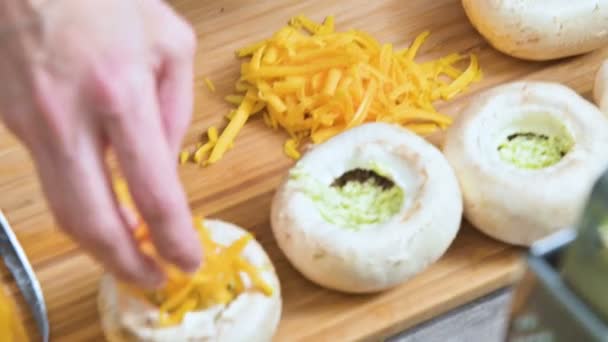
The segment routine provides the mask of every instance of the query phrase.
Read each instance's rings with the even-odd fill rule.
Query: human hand
[[[161,0],[59,0],[47,2],[34,25],[25,26],[0,36],[0,115],[9,129],[25,144],[32,156],[48,203],[58,223],[71,237],[121,279],[148,287],[159,286],[165,276],[154,262],[139,252],[132,236],[132,229],[115,198],[105,158],[108,148],[114,151],[138,209],[149,226],[153,241],[161,257],[187,271],[193,271],[200,265],[201,249],[192,222],[187,200],[178,178],[176,158],[182,138],[189,123],[192,107],[192,69],[196,40],[191,28]],[[22,0],[0,0],[0,25],[21,19],[33,9]]]

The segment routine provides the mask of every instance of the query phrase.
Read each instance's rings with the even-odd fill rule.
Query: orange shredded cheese
[[[295,160],[299,159],[301,155],[299,151],[297,149],[297,144],[296,140],[292,139],[288,139],[285,143],[284,150],[286,154],[290,157]]]
[[[430,33],[426,31],[416,37],[408,48],[396,51],[392,44],[382,44],[365,32],[357,30],[335,32],[333,16],[327,17],[323,23],[317,23],[304,16],[296,16],[290,20],[288,26],[279,30],[271,37],[238,50],[236,56],[249,58],[241,66],[241,76],[234,87],[239,95],[228,95],[225,100],[238,107],[228,115],[229,123],[212,147],[207,163],[214,163],[223,157],[250,116],[262,111],[265,124],[272,129],[282,128],[290,136],[284,145],[285,154],[295,159],[300,158],[299,148],[306,141],[320,143],[343,131],[367,122],[386,122],[399,124],[421,135],[427,135],[450,126],[452,118],[437,111],[434,106],[435,101],[446,101],[466,90],[472,83],[480,80],[482,75],[476,56],[453,53],[438,59],[419,63],[414,60]],[[463,70],[456,65],[467,58],[470,64]]]
[[[134,233],[134,237],[143,252],[158,262],[165,269],[167,276],[167,282],[163,288],[155,291],[145,291],[122,284],[126,289],[135,296],[144,299],[157,306],[159,310],[159,323],[160,327],[179,324],[188,312],[204,310],[216,305],[227,305],[247,290],[255,289],[268,296],[272,295],[274,289],[261,277],[261,270],[250,263],[242,256],[242,252],[253,238],[251,234],[244,235],[227,246],[216,243],[211,236],[209,230],[205,227],[201,218],[195,218],[193,222],[197,230],[204,252],[204,261],[199,270],[192,275],[186,275],[175,267],[161,260],[153,246],[145,223],[139,218],[139,224]],[[115,192],[118,200],[126,207],[133,210],[135,209],[126,184],[123,180],[119,179],[114,182]],[[248,278],[251,284],[250,288],[245,287],[244,278]]]
[[[185,164],[188,160],[190,158],[190,154],[186,151],[181,151],[179,155],[179,160],[180,164]]]
[[[209,128],[207,132],[207,136],[210,142],[212,143],[216,143],[218,139],[218,131],[216,127],[213,126]]]

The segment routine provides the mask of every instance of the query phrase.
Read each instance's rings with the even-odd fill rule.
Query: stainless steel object
[[[505,341],[512,342],[593,342],[608,341],[608,249],[599,232],[601,226],[608,223],[608,170],[596,183],[576,229],[562,231],[543,240],[532,246],[527,257],[527,269],[514,294]]]
[[[578,227],[577,237],[566,250],[562,264],[562,275],[569,287],[583,299],[604,321],[608,323],[608,246],[599,229],[604,229],[608,223],[608,171],[596,182]]]
[[[12,274],[36,321],[39,331],[41,337],[44,342],[48,342],[50,331],[46,307],[42,290],[24,251],[19,243],[3,213],[0,210],[0,253],[8,269]]]

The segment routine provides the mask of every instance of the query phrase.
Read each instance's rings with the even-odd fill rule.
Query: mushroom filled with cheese
[[[279,322],[282,309],[282,303],[279,281],[271,261],[263,249],[248,232],[235,225],[219,220],[195,219],[194,223],[199,235],[204,253],[204,259],[198,271],[191,275],[187,275],[158,259],[146,229],[142,224],[136,232],[136,238],[143,252],[157,260],[166,271],[168,280],[162,288],[155,290],[142,290],[120,282],[110,275],[104,275],[101,281],[98,300],[102,326],[107,339],[112,342],[137,341],[166,342],[173,341],[271,341]]]
[[[597,108],[570,89],[560,84],[544,82],[516,82],[496,87],[481,94],[464,108],[447,133],[444,148],[444,153],[458,176],[463,193],[465,217],[480,230],[497,239],[513,244],[526,246],[558,230],[574,224],[595,180],[608,164],[608,120]]]
[[[455,175],[440,151],[421,137],[399,126],[385,123],[367,123],[339,134],[308,151],[290,171],[286,179],[276,192],[272,205],[271,221],[273,232],[280,248],[295,267],[308,278],[319,285],[344,292],[359,293],[379,291],[397,285],[418,273],[442,256],[455,237],[460,225],[462,210],[461,195]]]
[[[278,279],[271,262],[261,246],[244,230],[232,224],[216,220],[206,220],[197,224],[204,249],[205,257],[200,270],[190,277],[175,272],[170,275],[168,283],[161,290],[145,291],[133,289],[119,283],[111,275],[105,275],[101,282],[99,294],[99,304],[102,326],[108,340],[112,342],[139,341],[270,341],[278,325],[282,304]]]

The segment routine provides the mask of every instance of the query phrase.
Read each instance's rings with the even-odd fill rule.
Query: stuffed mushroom
[[[308,278],[321,286],[345,292],[358,293],[380,291],[396,285],[417,274],[439,258],[451,244],[459,228],[462,214],[462,200],[456,177],[440,151],[422,138],[399,126],[383,123],[368,123],[344,132],[313,148],[291,169],[286,179],[276,192],[272,205],[271,221],[274,234],[280,248],[295,267]]]
[[[467,219],[480,230],[490,236],[508,243],[526,246],[558,230],[572,226],[578,217],[593,183],[608,164],[608,120],[595,106],[584,99],[571,89],[559,84],[544,82],[516,82],[499,86],[480,94],[465,107],[448,131],[443,150],[459,179],[464,198],[464,212]]]
[[[174,279],[161,291],[135,293],[119,283],[110,275],[105,275],[102,279],[98,298],[102,327],[107,339],[112,342],[139,341],[252,341],[267,342],[271,341],[279,322],[282,305],[279,282],[271,262],[261,246],[248,234],[242,229],[232,224],[216,220],[206,220],[204,226],[208,239],[202,239],[206,249],[202,269],[190,279]],[[214,249],[216,253],[210,253],[209,249]],[[235,278],[224,284],[230,277]],[[210,268],[205,272],[205,264]],[[234,268],[241,271],[234,273]]]

